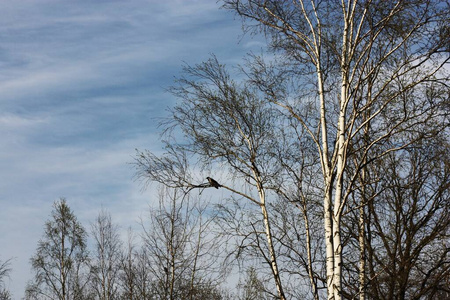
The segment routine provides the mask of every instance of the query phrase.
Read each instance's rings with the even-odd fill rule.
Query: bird
[[[222,186],[217,182],[217,181],[210,177],[205,178],[207,179],[210,185],[211,186],[216,188],[217,189]]]

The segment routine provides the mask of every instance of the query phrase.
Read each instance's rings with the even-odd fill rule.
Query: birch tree
[[[117,299],[118,289],[118,276],[120,269],[120,257],[122,244],[119,237],[118,228],[112,222],[111,216],[106,210],[102,209],[94,223],[91,224],[91,228],[92,236],[95,241],[93,255],[90,265],[91,265],[91,273],[92,275],[91,286],[99,299],[103,300],[112,299]]]
[[[448,74],[445,67],[448,62],[448,26],[449,4],[438,1],[377,1],[373,0],[323,1],[258,1],[224,0],[224,7],[234,11],[243,18],[246,31],[265,34],[273,55],[269,60],[254,55],[238,76],[243,80],[237,83],[216,59],[185,69],[186,75],[172,92],[182,100],[172,111],[171,119],[166,125],[166,133],[179,128],[183,134],[183,143],[167,139],[167,154],[159,157],[150,152],[137,153],[138,176],[188,191],[210,187],[220,188],[232,194],[239,213],[243,200],[261,210],[259,215],[251,214],[246,216],[259,217],[260,224],[249,217],[247,227],[243,226],[244,216],[234,227],[243,241],[250,242],[237,249],[255,249],[269,266],[279,299],[287,299],[287,285],[283,278],[282,257],[287,249],[296,250],[295,243],[286,244],[286,236],[291,240],[295,231],[280,235],[282,226],[274,217],[274,199],[282,199],[284,204],[296,206],[303,219],[301,225],[306,247],[298,253],[310,282],[313,298],[319,298],[320,283],[324,281],[328,300],[359,296],[363,300],[369,279],[366,273],[366,227],[368,207],[378,199],[374,193],[371,197],[364,191],[371,179],[370,167],[382,163],[384,159],[422,140],[437,138],[436,133],[448,130],[448,98],[437,95],[448,95]],[[358,237],[359,259],[357,292],[351,290],[349,281],[343,282],[343,273],[353,269],[344,248],[350,249],[342,218],[358,210]],[[213,186],[202,178],[196,177],[189,162],[196,158],[202,169],[227,166],[225,178]],[[322,236],[311,235],[310,227],[312,215],[323,223]],[[325,274],[321,277],[320,252],[317,241],[323,244]],[[317,198],[321,203],[322,217],[317,217]],[[229,209],[229,216],[243,216],[224,206]]]
[[[342,253],[343,247],[341,233],[342,214],[348,207],[348,200],[356,181],[365,165],[376,162],[382,156],[405,147],[413,141],[402,141],[397,144],[385,143],[391,138],[406,130],[413,130],[421,125],[436,121],[434,110],[440,103],[427,103],[425,96],[421,99],[408,97],[428,84],[439,85],[449,83],[443,68],[448,61],[448,25],[449,5],[440,1],[303,1],[254,1],[226,0],[224,6],[234,11],[246,21],[246,29],[266,33],[271,49],[290,61],[286,62],[294,83],[294,89],[310,90],[315,101],[317,122],[312,122],[292,100],[296,96],[281,97],[274,75],[265,69],[258,69],[252,75],[271,101],[287,111],[305,128],[316,145],[316,154],[321,164],[326,255],[327,291],[328,299],[342,299]],[[374,135],[369,137],[366,147],[358,150],[361,154],[352,173],[348,167],[352,155],[350,145],[363,134],[367,124],[377,128]],[[383,143],[390,146],[372,156],[372,148]]]
[[[271,149],[278,142],[274,125],[277,121],[277,117],[263,99],[259,99],[252,90],[233,81],[224,66],[220,64],[215,57],[194,67],[187,66],[184,70],[185,77],[180,78],[179,85],[173,88],[172,92],[183,100],[173,111],[172,121],[168,126],[178,126],[188,138],[189,143],[167,143],[167,154],[159,157],[150,152],[138,152],[136,164],[139,176],[147,180],[158,182],[173,188],[180,188],[190,191],[195,188],[202,189],[212,187],[221,188],[240,198],[259,210],[259,224],[248,234],[259,239],[262,233],[264,246],[257,248],[270,270],[279,299],[285,299],[271,225],[271,217],[268,208],[268,192],[271,180],[278,171],[278,166],[271,163]],[[204,169],[213,164],[224,166],[236,182],[221,182],[214,187],[204,178],[194,178],[187,156],[191,153],[196,154]]]
[[[249,300],[256,299],[265,300],[270,299],[265,292],[265,288],[263,283],[258,279],[257,272],[254,268],[250,267],[246,272],[246,276],[243,282],[238,285],[239,289],[241,290],[239,294],[239,300]]]
[[[5,288],[4,283],[5,285],[5,279],[9,277],[9,273],[10,273],[12,269],[10,267],[11,259],[7,259],[9,260],[3,261],[0,260],[0,299],[3,300],[9,300],[11,299],[11,295],[9,291]]]
[[[57,299],[61,300],[76,299],[84,299],[84,293],[86,285],[88,282],[88,255],[86,247],[86,242],[87,234],[83,226],[78,222],[76,217],[68,205],[64,198],[54,202],[51,219],[46,222],[44,234],[38,245],[36,253],[31,259],[32,268],[35,273],[35,277],[27,286],[26,294],[29,299]]]
[[[218,240],[211,232],[214,215],[207,215],[205,211],[207,206],[201,204],[201,199],[190,199],[188,196],[184,197],[180,191],[164,188],[160,190],[158,207],[151,210],[147,221],[142,220],[143,233],[143,251],[147,258],[146,270],[152,280],[151,285],[152,295],[160,299],[220,299],[218,287],[222,276],[219,264],[217,260],[220,251]]]
[[[370,190],[380,193],[380,200],[368,204],[367,221],[367,232],[370,236],[370,241],[367,245],[367,251],[371,259],[367,261],[369,274],[374,279],[367,282],[367,293],[372,298],[412,299],[433,298],[439,293],[449,292],[444,283],[450,272],[450,264],[448,260],[449,250],[448,246],[450,223],[449,191],[450,183],[449,176],[450,169],[448,164],[449,154],[448,140],[423,140],[418,144],[396,153],[389,154],[377,169],[385,175],[376,185],[370,184]],[[443,137],[441,132],[438,137]]]
[[[139,289],[137,286],[138,282],[137,281],[138,268],[136,259],[135,255],[136,249],[135,235],[130,226],[127,232],[127,240],[123,248],[120,261],[121,268],[120,269],[121,271],[119,277],[119,284],[121,287],[121,299],[133,300],[138,299]]]

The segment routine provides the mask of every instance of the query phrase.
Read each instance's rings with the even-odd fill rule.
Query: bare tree
[[[0,300],[10,300],[12,299],[11,294],[7,289],[3,288],[0,291]]]
[[[192,200],[176,191],[165,188],[160,191],[158,208],[150,210],[149,222],[141,221],[145,232],[143,238],[147,260],[146,267],[152,279],[152,293],[159,299],[216,299],[214,295],[219,295],[216,288],[219,284],[218,278],[222,278],[219,265],[216,260],[218,248],[218,244],[214,242],[215,237],[209,231],[212,227],[213,215],[207,216],[205,212],[206,207],[200,203],[200,199]]]
[[[137,163],[139,176],[188,191],[197,188],[215,187],[231,192],[237,206],[222,206],[236,237],[241,237],[237,253],[253,250],[269,266],[278,297],[285,300],[287,291],[279,258],[296,250],[291,233],[283,236],[283,224],[275,223],[272,199],[283,199],[286,205],[295,205],[301,213],[307,247],[297,252],[309,279],[313,297],[318,299],[321,280],[325,279],[328,299],[353,298],[355,293],[364,300],[366,281],[364,225],[369,204],[376,202],[376,193],[373,199],[365,197],[364,187],[371,178],[367,168],[380,163],[392,153],[403,150],[423,139],[436,137],[436,133],[449,127],[446,97],[428,97],[436,90],[448,95],[448,76],[444,67],[449,60],[446,33],[450,5],[436,1],[320,1],[255,1],[225,0],[224,7],[233,10],[248,21],[246,29],[265,33],[276,56],[269,61],[259,57],[253,57],[241,76],[242,82],[236,84],[224,67],[214,58],[200,65],[185,68],[185,76],[179,81],[180,85],[171,91],[183,100],[173,109],[172,120],[165,124],[169,139],[171,129],[179,128],[187,140],[182,143],[167,139],[167,155],[158,157],[149,152],[138,153]],[[359,244],[357,291],[342,289],[351,285],[348,281],[343,282],[343,272],[351,272],[353,262],[343,255],[349,238],[343,227],[345,215],[355,210],[359,212]],[[188,162],[194,157],[204,169],[227,166],[227,179],[206,182],[194,176]],[[316,217],[317,198],[321,200],[323,233],[322,237],[311,235],[311,217]],[[317,238],[323,243],[326,276],[321,275],[320,262],[312,249],[318,249]],[[261,210],[259,215],[248,206],[243,209],[243,200]],[[353,197],[359,188],[363,197]],[[311,183],[313,188],[304,192]]]
[[[31,259],[32,268],[35,272],[34,280],[29,283],[26,289],[27,298],[32,299],[41,299],[39,298],[64,300],[71,299],[84,299],[84,291],[88,280],[87,276],[88,256],[86,245],[87,234],[82,225],[78,222],[76,217],[68,205],[65,199],[61,199],[54,203],[50,221],[45,222],[45,230],[42,239],[39,241],[36,253]]]
[[[255,1],[225,0],[225,7],[234,11],[245,20],[250,20],[246,29],[264,32],[269,39],[271,49],[282,54],[288,60],[282,76],[289,72],[290,82],[294,82],[294,93],[287,97],[280,91],[279,78],[265,68],[257,68],[251,75],[255,83],[267,94],[269,99],[284,109],[305,128],[316,145],[316,154],[320,161],[322,171],[323,201],[327,271],[328,299],[342,299],[342,255],[343,247],[341,233],[343,211],[347,209],[349,197],[364,165],[375,162],[382,156],[405,147],[413,141],[402,141],[397,144],[385,142],[406,130],[412,130],[415,126],[435,120],[435,103],[428,105],[425,98],[408,101],[403,100],[427,84],[444,84],[449,79],[442,73],[444,64],[448,61],[448,35],[439,34],[446,28],[449,5],[438,1],[326,1]],[[349,146],[364,133],[364,129],[368,123],[378,128],[365,147],[357,150],[361,153],[356,169],[347,167],[353,156]],[[299,102],[295,101],[299,88],[303,93],[308,88],[314,101],[315,115],[305,115],[302,109],[305,103],[305,97]],[[371,155],[375,146],[383,143],[390,146],[376,156]],[[390,115],[389,122],[385,124],[383,116]]]
[[[238,285],[241,291],[239,297],[240,300],[246,300],[259,299],[261,300],[270,299],[267,293],[265,293],[266,287],[265,289],[264,284],[258,277],[257,272],[253,267],[249,267],[246,272],[246,276],[241,284]]]
[[[142,244],[134,251],[135,269],[134,267],[135,277],[134,275],[135,287],[136,299],[153,299],[155,294],[153,283],[153,274],[149,268],[150,262],[150,257],[144,242],[142,240]]]
[[[121,242],[119,237],[118,228],[112,223],[111,216],[106,210],[102,209],[97,217],[95,222],[91,224],[91,232],[95,242],[94,248],[95,250],[91,259],[91,271],[92,277],[90,282],[92,287],[95,291],[98,298],[102,300],[111,299],[118,299],[118,276],[120,268]]]
[[[11,260],[12,259],[7,259],[9,260],[3,261],[0,260],[0,300],[12,300],[11,295],[9,291],[5,288],[4,283],[5,278],[8,278],[10,273],[12,269],[10,268]]]
[[[259,248],[270,270],[279,298],[285,299],[277,258],[271,226],[271,219],[268,207],[268,191],[271,185],[271,180],[278,171],[278,166],[272,163],[271,150],[277,142],[276,124],[277,116],[271,108],[248,87],[237,85],[217,59],[213,58],[203,64],[185,68],[186,77],[180,79],[180,85],[171,91],[185,101],[173,109],[173,124],[180,127],[191,140],[192,144],[167,144],[168,154],[160,158],[149,152],[138,153],[137,161],[138,175],[145,179],[158,182],[173,188],[183,188],[188,191],[194,188],[219,187],[250,202],[254,209],[260,209],[258,227],[253,230],[258,235],[263,232],[263,247]],[[240,182],[230,184],[223,182],[216,184],[204,183],[203,179],[194,179],[190,173],[187,157],[188,152],[197,154],[201,163],[205,166],[216,163],[227,167],[231,177]]]
[[[121,272],[119,276],[120,280],[120,285],[122,290],[121,299],[126,299],[130,300],[139,299],[137,295],[138,292],[136,276],[137,276],[136,268],[135,251],[136,247],[135,242],[135,237],[133,232],[130,227],[128,231],[127,242],[123,250],[120,261],[121,267]]]
[[[368,282],[367,293],[372,297],[399,299],[432,299],[439,293],[450,293],[444,282],[450,274],[450,264],[448,260],[449,251],[448,244],[450,224],[449,188],[450,184],[450,176],[448,142],[423,141],[419,144],[397,153],[391,153],[379,168],[384,175],[375,188],[379,191],[381,200],[368,205],[368,215],[367,230],[370,235],[370,242],[367,246],[368,255],[372,258],[368,261],[370,276],[373,280]]]

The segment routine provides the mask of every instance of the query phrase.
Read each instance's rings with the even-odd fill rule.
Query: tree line
[[[250,274],[234,287],[224,284],[225,279],[228,274],[228,268],[219,262],[222,252],[218,239],[211,232],[215,216],[205,212],[207,205],[198,199],[193,200],[166,189],[160,193],[158,206],[150,209],[147,217],[141,219],[142,230],[140,235],[129,230],[125,238],[121,236],[118,226],[113,223],[110,213],[103,208],[88,229],[81,224],[65,199],[60,199],[54,203],[50,219],[44,224],[44,232],[30,261],[34,276],[26,286],[25,299],[163,299],[250,299],[251,295],[257,292],[258,279],[254,273]],[[5,291],[2,295],[4,300],[11,299],[11,295]]]

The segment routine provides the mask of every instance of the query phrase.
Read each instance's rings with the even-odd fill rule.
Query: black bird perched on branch
[[[216,188],[217,189],[222,186],[217,182],[217,181],[210,177],[205,178],[207,179],[210,185],[211,186]]]

